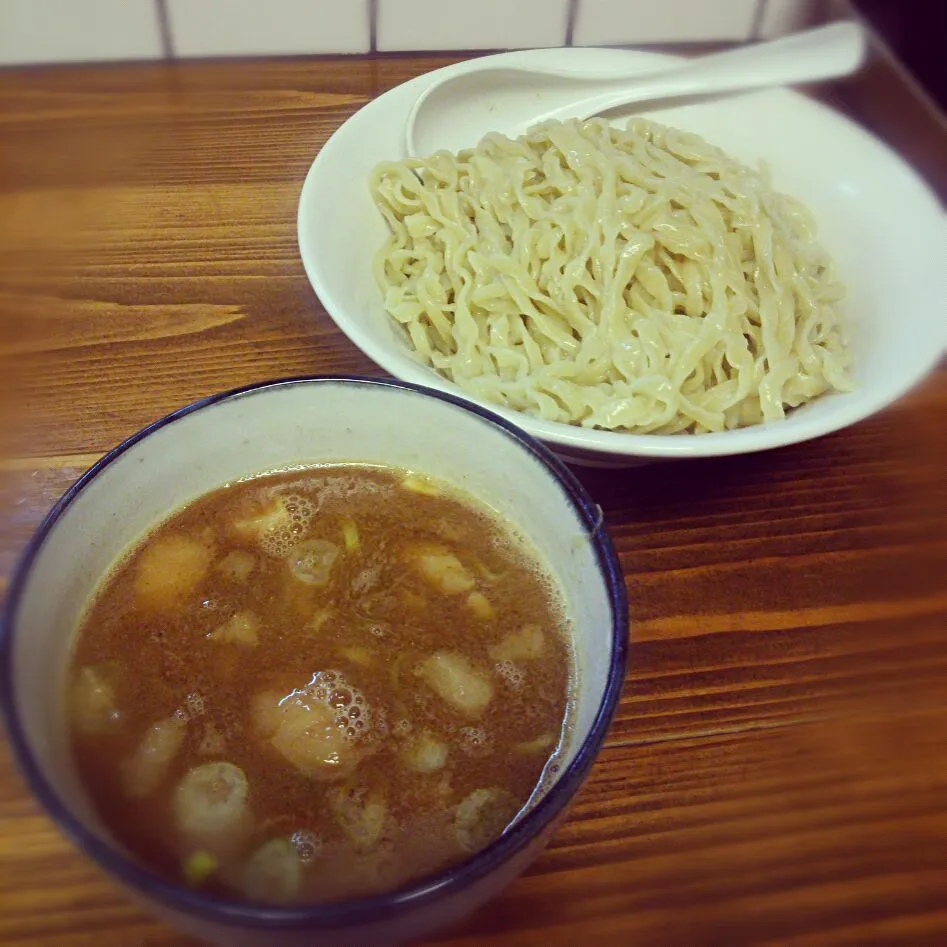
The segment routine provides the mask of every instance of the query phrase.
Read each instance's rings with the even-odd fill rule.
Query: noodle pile
[[[378,165],[370,180],[372,195],[392,231],[374,261],[387,312],[402,327],[418,357],[473,397],[552,421],[637,433],[710,432],[784,418],[786,411],[831,390],[850,390],[849,361],[837,305],[843,294],[826,251],[815,241],[814,222],[800,202],[772,190],[765,173],[745,167],[697,136],[637,118],[621,130],[597,119],[541,125],[516,141],[491,133],[474,149]]]

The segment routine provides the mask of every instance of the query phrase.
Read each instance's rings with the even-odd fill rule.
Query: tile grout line
[[[167,0],[154,0],[155,4],[155,8],[158,24],[163,55],[165,59],[174,59],[176,55],[174,45],[167,5]]]
[[[748,39],[751,41],[759,41],[760,39],[764,20],[770,0],[756,0],[756,8],[751,25],[750,32]]]
[[[369,50],[372,54],[377,52],[377,39],[379,0],[368,0],[369,36]]]
[[[578,6],[579,0],[568,0],[566,12],[566,25],[564,45],[568,47],[573,46],[575,28],[578,11]]]

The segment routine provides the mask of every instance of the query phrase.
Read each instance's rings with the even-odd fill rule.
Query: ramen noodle
[[[850,390],[850,361],[839,304],[844,294],[829,256],[815,238],[815,222],[801,203],[772,189],[766,171],[747,168],[698,136],[638,118],[622,130],[595,119],[541,125],[516,141],[491,133],[474,149],[378,165],[370,179],[371,192],[391,231],[375,259],[375,273],[387,309],[420,359],[471,396],[545,420],[632,433],[715,432],[784,418],[786,411],[833,390]]]

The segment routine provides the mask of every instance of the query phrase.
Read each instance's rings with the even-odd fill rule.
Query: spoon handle
[[[866,45],[864,30],[855,22],[840,22],[763,43],[759,43],[700,58],[696,61],[642,77],[622,89],[599,93],[538,118],[537,122],[566,117],[588,117],[619,106],[648,100],[675,97],[691,94],[707,94],[813,81],[850,74],[859,68],[864,58]]]

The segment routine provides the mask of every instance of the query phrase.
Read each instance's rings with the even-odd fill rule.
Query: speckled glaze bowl
[[[220,945],[383,945],[421,938],[462,918],[498,892],[541,851],[590,768],[616,708],[626,662],[627,608],[622,572],[596,506],[568,470],[540,444],[498,416],[446,394],[402,383],[326,376],[278,381],[226,393],[192,404],[138,432],[99,461],[56,503],[26,550],[9,589],[0,626],[0,705],[17,761],[36,798],[74,843],[136,897],[183,931]],[[328,904],[269,907],[212,897],[157,876],[120,848],[97,818],[79,782],[68,746],[62,697],[64,676],[77,624],[88,599],[117,558],[149,528],[195,498],[232,480],[292,466],[346,461],[401,465],[452,481],[493,508],[531,540],[561,584],[574,628],[575,677],[571,738],[558,772],[534,806],[485,849],[446,871],[387,895]]]

